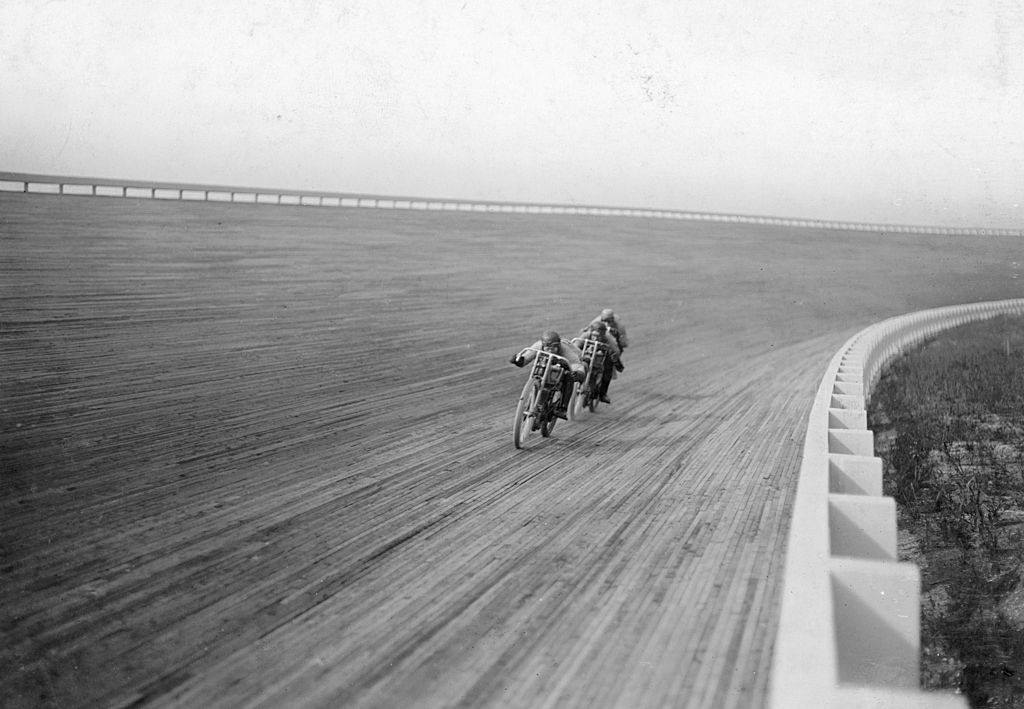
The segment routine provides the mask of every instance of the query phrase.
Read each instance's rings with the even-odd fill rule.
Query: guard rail
[[[616,216],[739,223],[760,225],[890,233],[923,233],[955,235],[1023,236],[1023,230],[988,228],[966,228],[896,224],[880,224],[749,215],[601,206],[448,199],[250,187],[234,187],[213,185],[129,180],[95,177],[73,177],[0,171],[0,191],[47,194],[138,198],[325,207],[360,207],[396,209]]]
[[[944,307],[891,318],[872,325],[851,338],[832,358],[818,389],[809,418],[787,546],[780,620],[773,657],[770,696],[771,707],[916,707],[937,709],[968,706],[961,695],[919,689],[920,618],[920,573],[915,564],[897,561],[896,501],[882,494],[882,460],[874,456],[873,432],[867,429],[866,403],[886,364],[910,347],[943,330],[1003,314],[1024,315],[1024,298]]]

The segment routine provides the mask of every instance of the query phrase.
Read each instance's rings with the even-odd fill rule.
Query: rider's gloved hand
[[[621,360],[617,360],[614,364],[615,369],[619,372],[621,372],[624,370],[624,366]]]
[[[572,377],[575,382],[579,383],[583,382],[584,378],[584,374],[582,371],[574,370],[572,372]]]
[[[521,368],[524,364],[523,358],[518,355],[514,355],[510,358],[509,362],[514,365]]]

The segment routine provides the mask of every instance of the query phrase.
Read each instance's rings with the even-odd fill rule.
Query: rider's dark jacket
[[[629,345],[625,328],[618,322],[617,318],[613,318],[609,321],[605,321],[607,327],[615,331],[615,335],[614,336],[621,348],[624,349]],[[595,322],[601,319],[599,315],[594,321]]]

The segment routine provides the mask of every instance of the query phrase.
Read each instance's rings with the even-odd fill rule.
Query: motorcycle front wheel
[[[557,416],[555,414],[555,406],[549,401],[544,412],[545,418],[541,426],[541,433],[543,437],[549,437],[558,420]]]
[[[517,449],[522,448],[529,436],[533,428],[536,415],[536,407],[538,391],[538,386],[532,377],[526,381],[517,405],[513,429],[514,444]]]
[[[597,412],[596,411],[600,402],[599,393],[601,382],[599,378],[598,380],[593,382],[588,392],[588,397],[586,403],[587,407],[591,413]]]

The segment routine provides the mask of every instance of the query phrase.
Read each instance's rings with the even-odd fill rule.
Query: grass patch
[[[890,364],[873,392],[869,408],[869,428],[874,432],[876,453],[884,462],[884,494],[896,498],[901,559],[917,563],[922,572],[922,685],[927,688],[959,689],[974,706],[1024,707],[1024,435],[1024,319],[1001,317],[946,331]]]

